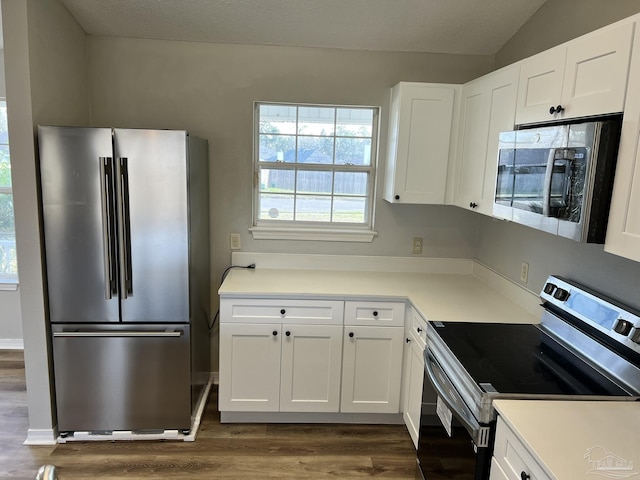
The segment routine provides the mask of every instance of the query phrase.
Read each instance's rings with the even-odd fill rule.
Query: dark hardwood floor
[[[267,424],[220,424],[215,389],[211,393],[201,425],[195,442],[162,441],[102,442],[73,442],[52,446],[24,446],[28,424],[23,355],[21,351],[0,351],[0,478],[33,480],[39,467],[45,463],[57,466],[59,479],[117,479],[140,478],[171,479],[263,479],[272,478],[293,479],[378,477],[388,479],[413,479],[415,470],[415,449],[404,426]]]

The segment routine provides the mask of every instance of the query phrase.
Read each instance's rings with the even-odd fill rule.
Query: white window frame
[[[0,273],[0,290],[16,290],[18,285],[18,273],[14,276],[5,276]],[[6,194],[13,195],[13,188],[0,186],[0,194]],[[6,98],[0,96],[0,103],[4,103],[6,110]],[[0,144],[0,145],[4,145],[9,146],[9,142],[7,138],[7,144]]]
[[[252,203],[253,211],[253,225],[249,230],[254,239],[303,240],[353,242],[371,242],[377,233],[373,230],[375,214],[377,160],[378,156],[378,139],[380,112],[380,107],[325,104],[315,104],[254,101],[253,169],[253,199]],[[262,105],[301,107],[364,109],[371,110],[373,114],[371,141],[371,165],[310,164],[296,163],[264,163],[259,161],[260,131],[260,109]],[[272,169],[328,171],[368,172],[369,183],[367,187],[366,206],[367,221],[359,224],[336,222],[323,222],[272,220],[259,219],[260,201],[260,167]],[[295,138],[297,143],[298,132],[296,128]]]

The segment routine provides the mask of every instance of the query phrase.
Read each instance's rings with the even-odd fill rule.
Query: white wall
[[[53,416],[50,375],[50,348],[45,316],[36,173],[35,129],[38,124],[61,123],[89,124],[89,111],[86,75],[86,41],[84,32],[61,4],[56,0],[2,0],[2,7],[5,47],[6,82],[14,194],[17,248],[20,282],[20,293],[25,351],[25,362],[29,415],[29,437],[33,440],[53,440]]]
[[[254,241],[247,231],[252,221],[251,199],[252,174],[253,102],[259,100],[271,101],[371,105],[382,106],[378,171],[378,192],[384,176],[388,110],[390,87],[401,80],[461,83],[487,72],[493,63],[491,57],[353,51],[309,48],[226,45],[100,37],[89,37],[89,74],[93,124],[101,126],[184,128],[209,140],[211,168],[211,218],[214,284],[230,260],[229,233],[241,233],[243,250],[260,252],[327,253],[411,256],[411,237],[424,236],[424,256],[473,258],[476,244],[476,217],[454,207],[439,207],[390,205],[380,199],[376,205],[376,230],[380,233],[371,244],[293,241]]]

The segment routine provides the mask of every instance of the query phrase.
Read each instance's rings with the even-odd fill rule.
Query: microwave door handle
[[[564,207],[568,206],[569,194],[570,179],[571,173],[571,165],[572,161],[569,154],[564,157],[566,158],[558,159],[553,165],[560,165],[564,167],[563,185],[562,192],[562,206]]]
[[[555,164],[555,160],[556,154],[557,149],[550,149],[547,160],[543,190],[543,212],[542,212],[545,217],[551,217],[551,196],[552,192],[553,170]]]
[[[471,435],[476,445],[480,447],[485,446],[482,439],[481,426],[474,417],[456,407],[455,403],[450,398],[444,386],[440,384],[434,371],[431,365],[431,362],[436,363],[435,359],[429,350],[425,349],[425,370],[430,381],[438,394],[449,409],[455,413],[457,418],[464,427]]]

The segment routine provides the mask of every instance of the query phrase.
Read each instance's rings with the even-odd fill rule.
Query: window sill
[[[14,281],[0,280],[0,291],[17,291],[19,285],[17,281]]]
[[[371,243],[377,232],[371,230],[357,229],[306,228],[279,227],[265,226],[250,227],[249,230],[255,240],[291,240],[314,241],[351,242]]]

